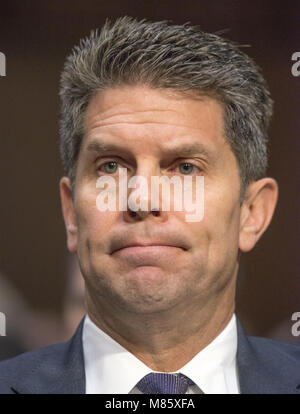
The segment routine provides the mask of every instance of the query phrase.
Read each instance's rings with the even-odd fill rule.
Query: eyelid
[[[118,175],[120,167],[125,168],[127,169],[127,173],[131,172],[131,167],[121,158],[117,156],[109,156],[105,157],[101,157],[101,159],[97,158],[95,162],[96,166],[96,170],[98,174],[100,174],[99,172],[110,175]],[[102,167],[110,162],[114,162],[117,163],[117,169],[115,172],[109,173],[103,170]]]
[[[189,164],[193,166],[194,168],[198,169],[199,172],[202,172],[203,170],[203,168],[196,163],[190,160],[182,159],[178,160],[177,161],[175,164],[175,167],[177,167],[182,164]]]
[[[111,161],[113,160],[110,161],[106,161],[100,164],[97,168],[98,170],[99,168],[102,172],[101,168],[108,164],[113,162],[117,164],[120,164],[116,161]]]
[[[98,169],[99,167],[110,162],[115,162],[121,165],[124,164],[126,164],[126,162],[119,157],[115,157],[111,156],[113,157],[104,157],[98,158],[94,161],[97,166]]]
[[[98,170],[106,164],[110,162],[115,162],[120,166],[122,166],[128,169],[128,166],[127,166],[125,161],[123,160],[116,156],[115,157],[111,157],[107,156],[109,157],[101,158],[101,164],[100,161],[98,165],[97,160],[98,162],[99,158],[94,162],[97,164],[97,170]],[[200,172],[203,172],[203,167],[200,166],[193,160],[186,159],[182,158],[173,163],[173,167],[171,168],[177,168],[179,165],[184,164],[190,164]]]

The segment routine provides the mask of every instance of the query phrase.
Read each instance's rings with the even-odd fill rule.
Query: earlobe
[[[73,224],[70,223],[66,225],[66,228],[67,232],[73,235],[77,234],[77,226],[76,226]]]
[[[62,177],[60,181],[60,191],[62,210],[64,220],[66,229],[67,240],[67,244],[68,248],[71,253],[75,253],[77,250],[77,231],[76,216],[74,208],[73,200],[72,195],[72,189],[70,181],[68,177]]]
[[[240,224],[239,247],[241,251],[246,252],[252,249],[268,227],[273,216],[277,202],[278,196],[278,186],[276,181],[271,178],[264,178],[257,181],[250,183],[247,189],[244,201],[241,209]]]

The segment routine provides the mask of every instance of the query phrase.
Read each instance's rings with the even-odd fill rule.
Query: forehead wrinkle
[[[167,100],[175,101],[182,100],[183,96],[174,91],[173,93],[165,89],[159,92],[155,89],[146,86],[143,88],[137,86],[126,86],[114,88],[113,87],[98,93],[91,99],[87,109],[87,114],[90,112],[95,112],[94,107],[98,107],[103,114],[118,111],[123,111],[121,114],[131,114],[137,112],[141,113],[144,112],[175,112],[171,109],[159,109],[153,108],[151,100],[152,94],[158,95],[163,104]],[[135,109],[131,112],[129,107],[136,104],[135,95],[139,100],[140,90],[144,91],[142,100],[144,105],[148,106],[148,108],[140,109]],[[118,97],[118,100],[115,99],[116,95],[123,94],[127,95],[129,90],[130,92],[131,102],[126,101],[125,105]],[[105,108],[102,112],[101,108]]]
[[[157,135],[154,134],[149,130],[146,135],[150,138],[152,134],[151,142],[159,147],[162,152],[168,152],[180,155],[181,152],[187,155],[200,154],[204,155],[209,158],[213,158],[214,150],[204,143],[201,142],[201,136],[205,136],[205,130],[203,134],[202,128],[166,123],[167,127],[173,128],[173,126],[177,126],[179,130],[176,134],[173,130],[171,135],[172,141],[164,140],[164,149],[161,145],[161,139],[157,139]],[[130,123],[126,122],[122,123],[117,123],[102,125],[101,121],[96,123],[85,134],[86,147],[95,148],[100,152],[101,146],[103,151],[107,151],[106,147],[110,146],[110,150],[117,150],[117,147],[127,149],[123,146],[109,141],[116,139],[123,143],[123,137],[124,129],[120,129],[121,133],[120,135],[118,126],[129,125],[132,127],[139,124],[158,125],[163,125],[164,123],[155,122],[147,123]],[[191,136],[185,130],[191,130],[196,131],[199,140],[195,140],[192,142],[187,141]],[[225,136],[222,136],[222,144],[226,144],[226,140]],[[106,138],[103,139],[104,135],[108,137],[107,142],[105,142]],[[143,139],[141,135],[139,132],[139,139]],[[90,146],[89,141],[94,144]],[[181,133],[183,128],[185,133]],[[130,133],[132,138],[135,136]],[[116,125],[116,130],[113,129]],[[100,144],[97,146],[97,141]],[[193,147],[193,150],[188,149]],[[181,148],[178,151],[177,148]]]
[[[119,112],[112,115],[108,115],[107,118],[112,117],[122,115],[131,115],[137,113],[146,113],[151,112],[149,113],[156,112],[177,112],[175,111],[170,109],[152,108],[150,109],[135,109],[131,111],[129,111]],[[108,112],[111,110],[109,109],[103,112],[99,112],[103,114],[103,113]],[[106,118],[103,118],[104,121]]]
[[[204,158],[211,161],[215,159],[217,155],[207,148],[201,142],[187,143],[177,142],[172,145],[162,145],[158,141],[158,149],[164,156],[181,157],[189,157],[196,156]],[[89,152],[104,153],[113,151],[131,154],[131,149],[125,146],[121,143],[111,142],[106,142],[99,139],[94,139],[88,143],[85,150]]]
[[[221,147],[213,149],[201,142],[201,137],[203,134],[202,129],[195,127],[180,125],[176,126],[180,129],[180,133],[176,134],[178,137],[168,144],[165,140],[164,147],[163,149],[160,144],[160,139],[157,141],[154,136],[151,139],[152,145],[157,145],[160,151],[180,156],[180,152],[185,155],[181,156],[197,155],[201,155],[212,160],[218,156],[213,152],[219,153],[223,147],[228,145],[228,141],[223,133]],[[116,138],[122,140],[122,136],[118,135],[118,131],[114,131],[114,126],[118,126],[118,124],[104,125],[97,123],[90,131],[86,131],[85,138],[87,142],[92,140],[96,141],[99,140],[102,145],[101,136],[106,135],[113,140]],[[182,129],[196,131],[199,141],[181,143],[184,140],[190,138],[190,135],[186,133],[182,134]],[[113,148],[110,145],[110,150],[116,150],[119,148]],[[105,150],[105,143],[102,147],[104,152],[109,150]],[[190,150],[186,147],[193,147],[195,150]],[[97,128],[102,128],[102,133],[99,129],[97,132]],[[154,123],[152,124],[163,125],[160,123]],[[128,123],[120,123],[121,126]],[[177,150],[176,147],[180,147],[180,150]],[[127,152],[125,146],[123,150]],[[127,124],[129,125],[134,126],[134,124]],[[175,134],[172,133],[173,139]],[[170,129],[174,124],[170,125]],[[100,153],[100,145],[98,148]],[[205,137],[205,130],[204,135]]]
[[[134,125],[134,124],[139,125],[163,124],[173,126],[190,128],[197,129],[184,124],[175,124],[170,121],[172,120],[156,120],[151,117],[151,120],[147,120],[147,116],[143,119],[136,119],[133,115],[140,114],[145,114],[149,113],[151,115],[153,112],[158,113],[164,113],[169,112],[178,116],[178,113],[175,111],[155,109],[155,110],[125,112],[107,116],[108,117],[102,117],[102,112],[97,116],[96,114],[94,115],[87,116],[85,120],[85,129],[92,129],[98,127],[122,124]],[[131,119],[122,120],[122,116],[133,116],[133,118]]]
[[[202,136],[208,144],[206,153],[214,154],[214,148],[217,149],[213,143],[219,141],[218,136],[226,142],[223,126],[211,119],[211,105],[207,106],[208,111],[202,123],[201,117],[195,119],[195,123],[189,121],[191,118],[186,119],[181,117],[181,106],[163,108],[151,105],[140,109],[135,100],[129,103],[117,102],[112,103],[110,99],[105,99],[101,102],[96,100],[90,107],[85,120],[87,121],[84,133],[86,142],[98,137],[100,138],[102,134],[117,138],[123,141],[124,135],[132,138],[137,137],[142,144],[143,135],[147,135],[148,144],[161,146],[159,137],[161,131],[164,142],[171,148],[177,141],[178,145],[185,134],[187,139],[191,134],[200,141]],[[212,148],[208,141],[210,137],[212,137]],[[140,125],[146,126],[144,130]],[[209,122],[208,126],[209,130],[207,130],[207,122]],[[170,152],[167,148],[164,152]],[[161,112],[162,116],[158,116]]]
[[[139,125],[165,125],[171,127],[183,128],[188,129],[195,130],[199,132],[201,131],[201,128],[197,127],[193,127],[189,125],[170,123],[170,121],[163,122],[153,121],[148,121],[150,122],[144,121],[139,121],[141,122],[136,121],[132,121],[132,122],[128,121],[120,122],[102,123],[102,119],[101,121],[95,121],[92,125],[91,124],[89,129],[90,131],[98,128],[122,125],[132,125],[130,126]]]

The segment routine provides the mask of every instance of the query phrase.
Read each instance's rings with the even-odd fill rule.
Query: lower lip
[[[134,246],[123,248],[114,252],[113,254],[119,257],[133,262],[137,264],[144,265],[153,265],[157,262],[165,260],[170,260],[170,256],[178,255],[178,253],[184,249],[178,248],[180,247],[161,245],[157,245],[153,246]]]

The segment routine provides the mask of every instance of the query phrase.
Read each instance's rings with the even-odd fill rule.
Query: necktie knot
[[[137,385],[137,387],[142,393],[147,394],[185,394],[189,386],[194,385],[194,382],[182,374],[178,374],[156,373],[150,373],[141,379]]]

